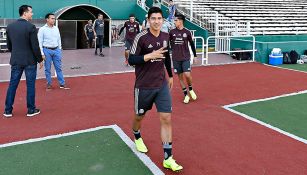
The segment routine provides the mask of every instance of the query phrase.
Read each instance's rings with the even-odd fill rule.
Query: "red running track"
[[[256,63],[244,64],[219,66],[199,67],[193,69],[194,88],[199,96],[198,100],[187,105],[182,104],[182,95],[177,77],[175,80],[175,86],[172,92],[173,96],[173,104],[174,156],[184,167],[184,171],[179,174],[196,175],[258,175],[262,174],[277,175],[307,175],[307,146],[304,144],[224,110],[221,106],[233,103],[255,99],[264,98],[307,89],[307,74],[269,67]],[[10,119],[0,118],[0,143],[4,143],[49,135],[90,128],[103,125],[118,124],[132,139],[131,122],[133,110],[133,95],[134,73],[106,75],[72,78],[66,80],[72,89],[68,91],[57,89],[47,92],[45,90],[45,82],[41,80],[37,81],[37,106],[42,110],[42,114],[35,118],[26,118],[25,85],[24,80],[20,85],[15,103],[14,117]],[[159,121],[154,108],[144,120],[142,135],[150,150],[148,154],[153,161],[161,168],[162,158],[163,153],[160,138]],[[6,90],[8,83],[0,83],[0,104],[4,104]],[[164,171],[168,174],[174,174],[169,171]]]

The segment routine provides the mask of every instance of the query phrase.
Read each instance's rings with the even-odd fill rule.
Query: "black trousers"
[[[98,47],[100,50],[100,52],[102,52],[103,42],[103,35],[97,35],[96,44],[96,51]]]
[[[93,42],[94,38],[95,37],[91,36],[89,37],[88,38],[88,44],[91,49],[93,46]]]

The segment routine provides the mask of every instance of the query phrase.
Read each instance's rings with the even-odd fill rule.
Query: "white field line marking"
[[[130,148],[139,159],[149,168],[154,175],[164,175],[164,174],[152,161],[147,155],[136,150],[135,145],[135,143],[123,132],[121,128],[116,125],[112,125],[114,126],[113,128],[114,130],[121,138]]]
[[[103,129],[113,129],[133,152],[150,170],[154,175],[164,175],[164,174],[152,161],[146,154],[141,153],[137,151],[134,145],[134,142],[125,134],[121,128],[116,125],[112,125],[108,126],[102,126],[83,130],[60,134],[54,135],[38,138],[30,139],[22,141],[13,142],[0,145],[0,149],[3,148],[19,145],[37,142],[53,139],[59,138],[85,133],[96,131]]]
[[[250,60],[252,61],[246,60],[248,61],[240,61],[225,63],[216,63],[204,65],[202,66],[222,66],[229,65],[242,64],[251,63],[255,63],[255,61]]]
[[[307,90],[303,90],[305,91],[301,91],[294,93],[286,94],[278,96],[267,98],[255,100],[248,101],[244,102],[236,103],[228,105],[223,106],[223,108],[244,118],[257,123],[271,129],[287,136],[296,140],[304,143],[307,144],[307,140],[303,138],[299,137],[295,135],[280,129],[269,124],[254,118],[243,113],[242,113],[230,108],[237,106],[249,104],[257,102],[260,102],[272,100],[284,97],[287,97],[302,94],[306,94],[307,92]]]
[[[268,64],[263,64],[266,66],[280,69],[288,70],[297,72],[304,73],[306,74],[307,72],[299,70],[292,69],[290,68],[286,68],[277,66],[273,66]]]
[[[135,71],[133,70],[129,70],[125,71],[121,71],[107,72],[101,72],[95,73],[83,74],[67,75],[64,76],[64,78],[68,78],[83,77],[93,76],[104,75],[120,74],[127,73],[131,73]],[[8,82],[11,80],[0,80],[0,82]],[[37,80],[41,79],[45,79],[45,77],[38,77]],[[26,78],[21,78],[22,81],[26,80],[24,79]],[[52,76],[53,79],[56,76]]]
[[[135,72],[135,70],[124,70],[126,71],[103,72],[93,73],[83,74],[65,75],[64,74],[64,78],[68,78],[83,77],[93,76],[106,75],[118,74],[129,73]],[[215,66],[220,66],[236,64],[251,63],[255,61],[241,61],[243,62],[238,62],[224,63],[220,63],[204,65],[191,65],[194,67],[198,67]],[[9,80],[0,80],[0,84],[2,82],[8,82],[11,80],[7,79]],[[45,79],[45,77],[38,77],[37,80],[41,79]],[[8,64],[3,64],[2,66],[11,66]],[[25,79],[26,78],[21,78],[21,81],[24,81]],[[52,78],[55,78],[55,76],[52,76]],[[1,67],[1,63],[0,66]]]
[[[10,64],[0,64],[0,67],[10,66]]]

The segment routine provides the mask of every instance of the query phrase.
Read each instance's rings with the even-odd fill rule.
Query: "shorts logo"
[[[147,47],[149,48],[153,48],[153,46],[151,44]]]
[[[177,71],[177,69],[174,69],[175,74]]]
[[[144,109],[140,109],[139,112],[139,114],[143,114],[144,113]]]
[[[191,68],[188,68],[188,70],[191,70]]]

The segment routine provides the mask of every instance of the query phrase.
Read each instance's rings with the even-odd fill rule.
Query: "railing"
[[[197,56],[198,55],[201,55],[201,64],[204,65],[208,63],[207,60],[207,58],[205,58],[205,48],[207,48],[206,43],[205,45],[205,41],[203,37],[195,37],[194,35],[193,39],[195,44],[196,49],[199,48],[201,48],[201,51],[199,52],[196,51]],[[199,47],[197,46],[198,42],[196,41],[200,40],[201,42],[201,46]],[[193,59],[190,60],[193,61]]]
[[[147,4],[145,2],[147,1],[143,0],[137,0],[137,5],[138,5],[144,9],[144,10],[148,11],[149,9],[149,7],[145,5]]]
[[[232,26],[227,28],[228,35],[232,36],[236,35],[237,36],[241,34],[242,33],[236,32],[236,31],[244,29],[248,35],[250,33],[250,29],[248,25],[248,22],[242,22],[236,21],[224,16],[224,15],[218,13],[218,12],[206,7],[201,7],[197,5],[195,6],[193,2],[193,0],[191,0],[189,6],[187,5],[183,7],[178,6],[177,8],[179,12],[182,11],[190,20],[194,21],[210,32],[214,33],[216,37],[217,36],[220,36],[225,33],[224,29],[225,25]],[[163,1],[167,3],[165,0]],[[222,31],[221,33],[219,32]]]
[[[218,43],[214,43],[220,47],[214,51],[209,51],[209,49],[207,46],[206,51],[206,56],[205,58],[209,64],[209,54],[218,53],[216,54],[224,53],[228,54],[232,53],[241,52],[252,52],[252,61],[255,61],[255,52],[257,51],[255,47],[255,37],[251,35],[247,36],[211,36],[207,38],[207,43],[208,43],[210,39],[216,40],[223,43],[222,44]],[[235,38],[235,40],[241,40],[237,38],[252,38],[252,42],[251,40],[252,45],[252,49],[251,49],[231,50],[231,41],[229,41],[233,38]],[[225,44],[226,43],[228,44]]]
[[[177,6],[177,12],[179,12],[179,13],[184,15],[186,18],[187,19],[192,23],[193,23],[206,30],[204,22],[196,18],[192,18],[194,17],[189,15],[191,14],[189,10],[182,8],[178,8]],[[161,0],[162,5],[166,6],[167,8],[169,5],[168,1],[164,0]]]

